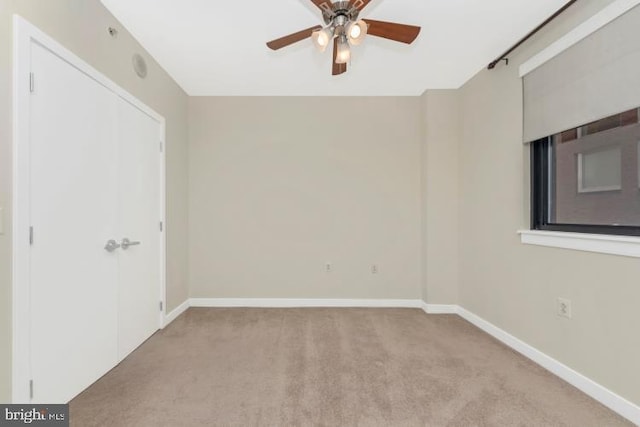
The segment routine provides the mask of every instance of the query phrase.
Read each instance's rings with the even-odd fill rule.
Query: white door
[[[123,359],[148,338],[158,329],[160,318],[160,302],[161,298],[159,284],[161,280],[160,223],[161,199],[160,194],[160,124],[128,102],[121,100],[118,105],[119,177],[118,229],[120,242],[127,238],[132,244],[128,248],[125,242],[119,251],[120,266],[119,271],[119,360]]]
[[[109,89],[37,43],[31,43],[31,69],[35,77],[34,90],[30,98],[29,148],[30,166],[30,223],[33,227],[33,241],[30,252],[30,371],[33,384],[33,402],[66,403],[112,368],[156,331],[160,325],[162,246],[160,224],[161,200],[161,124]],[[105,247],[111,239],[113,247]]]
[[[34,387],[33,401],[38,402],[66,402],[117,364],[117,254],[103,250],[107,240],[115,236],[117,213],[117,151],[113,143],[117,110],[117,96],[40,45],[32,43],[32,70],[37,77],[37,86],[31,96],[30,129],[31,223],[33,227],[33,242],[30,255],[31,368]]]

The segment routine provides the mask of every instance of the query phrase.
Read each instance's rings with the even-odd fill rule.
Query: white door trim
[[[165,119],[49,36],[19,16],[14,14],[13,19],[13,218],[12,303],[12,402],[17,403],[29,403],[30,357],[30,327],[29,286],[30,281],[29,260],[30,194],[29,145],[30,77],[31,63],[30,46],[32,42],[39,44],[96,81],[155,120],[160,124],[159,147],[161,204],[158,221],[158,228],[161,220],[163,227],[160,246],[161,268],[159,290],[159,300],[163,305],[163,309],[158,312],[158,328],[162,326],[166,308],[166,229],[165,194],[166,190],[165,165],[166,150],[165,133]],[[160,152],[160,143],[164,148]]]

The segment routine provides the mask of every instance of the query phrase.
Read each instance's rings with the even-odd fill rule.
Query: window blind
[[[640,6],[636,6],[627,12],[524,76],[523,80],[524,92],[524,143],[529,142],[570,129],[640,106]]]

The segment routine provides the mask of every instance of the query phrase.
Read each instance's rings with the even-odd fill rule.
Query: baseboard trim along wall
[[[640,407],[618,395],[608,389],[533,347],[473,313],[457,305],[435,304],[428,304],[421,300],[410,299],[296,299],[192,298],[187,300],[165,316],[164,327],[169,324],[190,307],[228,308],[232,307],[271,308],[333,307],[372,308],[418,308],[429,314],[456,314],[498,340],[536,363],[635,424],[640,425]]]
[[[422,302],[421,308],[428,314],[458,314],[458,305],[434,304],[429,304]]]
[[[187,299],[169,313],[164,315],[164,320],[162,324],[162,328],[165,328],[167,326],[183,313],[190,307],[190,301],[191,300]]]
[[[273,308],[297,308],[305,307],[328,308],[334,307],[367,308],[422,308],[423,300],[415,299],[273,299],[233,298],[190,298],[190,307],[218,307]]]
[[[640,425],[640,407],[618,395],[608,389],[533,347],[496,326],[462,307],[458,307],[458,315],[482,330],[549,371],[625,418],[634,423]]]

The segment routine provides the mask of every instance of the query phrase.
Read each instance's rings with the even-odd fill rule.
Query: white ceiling
[[[267,41],[322,23],[319,11],[309,0],[101,0],[105,5],[190,96],[310,95],[342,95],[359,96],[382,95],[420,95],[425,89],[458,88],[486,65],[563,5],[565,0],[373,0],[360,17],[422,26],[422,31],[413,45],[409,46],[375,37],[368,37],[362,45],[354,47],[349,72],[340,76],[331,76],[331,52],[317,52],[309,39],[275,52],[265,47]]]

